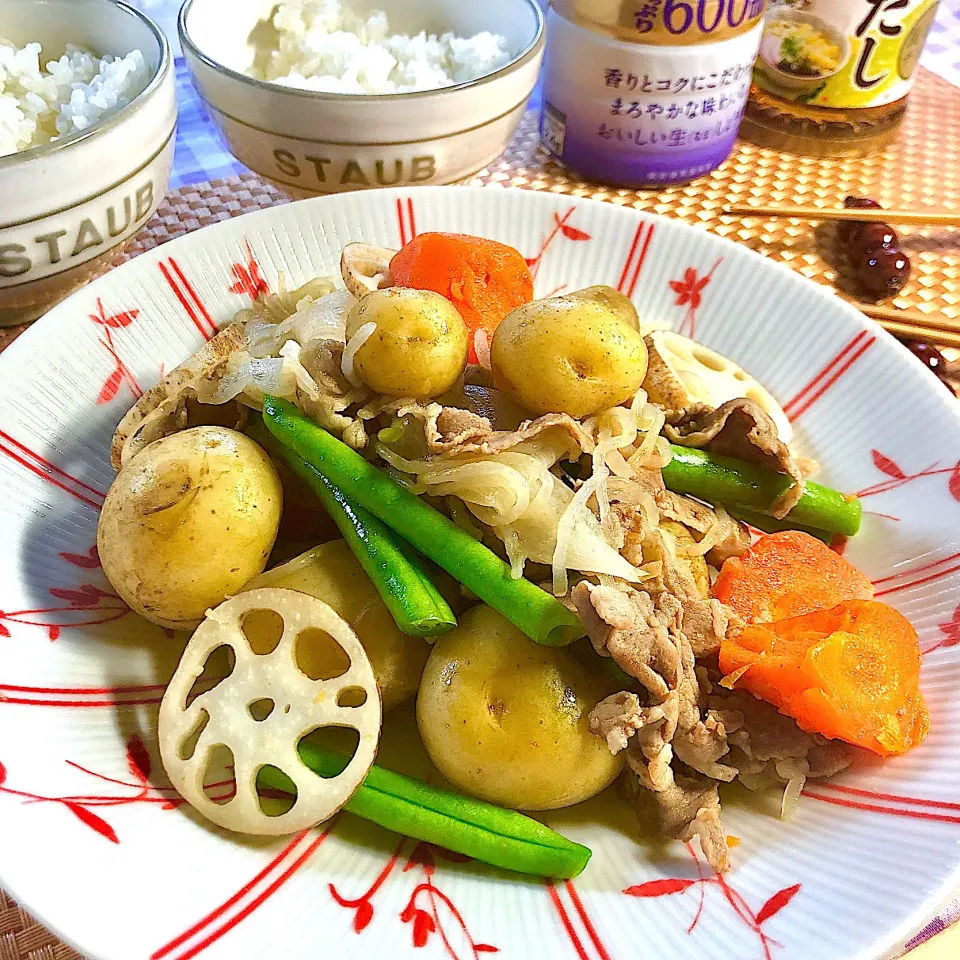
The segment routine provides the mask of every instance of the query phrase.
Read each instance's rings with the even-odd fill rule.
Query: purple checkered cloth
[[[173,168],[170,185],[171,190],[201,182],[234,176],[247,171],[246,167],[231,154],[224,140],[210,118],[191,81],[188,69],[182,58],[176,58],[176,72],[179,112]]]
[[[223,139],[210,119],[192,84],[182,57],[177,56],[176,69],[180,112],[171,189],[246,172],[247,168],[232,156]],[[921,61],[922,65],[960,87],[960,0],[942,0]],[[180,0],[131,0],[156,19],[167,32],[179,54],[175,23]],[[908,951],[960,920],[960,896],[957,896],[941,910],[936,919],[906,945]],[[538,90],[532,99],[533,106],[540,95]]]

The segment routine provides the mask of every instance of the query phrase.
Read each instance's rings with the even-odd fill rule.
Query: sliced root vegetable
[[[732,557],[725,562],[713,586],[713,596],[729,606],[746,621],[777,621],[832,607],[843,601],[872,599],[874,591],[870,580],[852,564],[813,536],[799,531],[783,531],[762,537],[740,557]]]
[[[920,743],[929,731],[930,717],[919,687],[921,656],[917,633],[910,623],[895,609],[875,601],[853,600],[819,611],[769,624],[754,624],[721,645],[720,662],[724,686],[746,689],[795,719],[802,729],[856,744],[884,757],[905,752]]]
[[[672,409],[682,409],[697,402],[717,407],[732,399],[743,397],[753,400],[769,415],[776,425],[779,438],[788,444],[793,432],[788,418],[773,396],[754,378],[730,359],[689,338],[668,330],[652,332],[645,338],[650,358],[644,386],[651,400]]]
[[[343,249],[341,259],[341,274],[348,291],[358,299],[370,292],[391,286],[393,282],[390,272],[390,262],[397,252],[393,249],[383,248],[360,242],[350,242]]]
[[[375,758],[382,723],[380,698],[371,665],[356,634],[327,604],[291,589],[261,588],[232,598],[211,611],[193,635],[163,699],[159,715],[160,754],[171,782],[185,800],[216,825],[246,834],[281,835],[305,829],[329,818],[348,801],[365,777]],[[324,726],[354,729],[360,738],[354,755],[338,775],[325,779],[316,775],[302,762],[297,748],[306,735]],[[204,792],[204,778],[212,758],[220,746],[232,751],[237,793],[224,803],[212,799]],[[279,769],[296,787],[295,803],[283,814],[265,809],[256,783],[265,768]],[[232,672],[215,686],[191,699],[192,689],[213,651],[226,646],[236,658]],[[273,704],[264,718],[263,704]]]

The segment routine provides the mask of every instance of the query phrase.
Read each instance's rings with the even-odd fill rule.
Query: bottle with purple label
[[[761,38],[764,0],[553,0],[547,19],[548,40],[544,72],[544,97],[540,130],[543,146],[583,176],[620,186],[652,187],[685,182],[710,172],[726,159],[734,145],[750,87],[751,73]]]

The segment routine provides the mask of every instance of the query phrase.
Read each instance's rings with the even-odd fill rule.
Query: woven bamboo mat
[[[960,90],[923,70],[912,93],[906,121],[896,142],[883,152],[864,158],[828,160],[788,156],[741,141],[732,157],[710,176],[659,192],[616,189],[580,180],[538,147],[537,118],[528,113],[504,156],[466,183],[525,188],[600,199],[674,217],[737,241],[800,272],[812,280],[850,292],[838,273],[826,233],[807,221],[723,217],[720,212],[731,204],[841,206],[846,194],[869,195],[886,207],[960,211]],[[960,230],[898,227],[902,249],[912,257],[913,277],[890,306],[920,310],[934,329],[927,338],[960,346]]]
[[[839,205],[847,194],[871,195],[885,206],[960,209],[960,90],[923,71],[914,90],[906,123],[898,141],[884,152],[863,159],[823,160],[789,157],[745,143],[711,176],[657,193],[615,189],[579,180],[538,147],[536,114],[528,112],[504,155],[465,184],[525,188],[599,199],[681,219],[737,241],[792,268],[819,283],[836,286],[838,278],[827,247],[820,244],[812,224],[787,220],[739,220],[721,216],[720,211],[731,203]],[[288,202],[284,193],[250,172],[239,177],[182,188],[169,196],[149,223],[113,263],[118,263],[179,236],[230,217]],[[914,268],[912,279],[892,304],[923,311],[938,328],[960,339],[960,232],[907,227],[901,231],[902,246],[911,256]],[[0,891],[0,960],[78,960],[78,955],[60,942]],[[945,353],[960,381],[960,349],[946,349]],[[0,330],[0,351],[25,328]]]
[[[65,945],[34,920],[0,890],[0,960],[80,960],[80,955]]]

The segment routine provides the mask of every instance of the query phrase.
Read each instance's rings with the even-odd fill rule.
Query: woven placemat
[[[864,158],[820,159],[789,156],[741,141],[731,158],[710,175],[688,184],[653,192],[618,189],[580,180],[538,146],[537,117],[528,112],[505,155],[466,183],[526,188],[599,199],[674,217],[738,241],[820,283],[852,293],[838,273],[828,243],[818,238],[831,235],[804,221],[761,218],[740,219],[722,216],[721,211],[732,204],[841,206],[846,195],[870,195],[885,207],[960,211],[960,90],[923,70],[911,96],[907,117],[897,141],[884,151]],[[898,227],[902,249],[912,257],[912,279],[889,305],[920,310],[943,335],[936,339],[960,347],[960,232],[954,230]]]
[[[80,955],[62,943],[52,934],[34,920],[0,890],[0,960],[81,960]]]
[[[811,203],[834,207],[849,193],[870,195],[886,206],[960,209],[960,90],[923,71],[914,90],[905,126],[898,141],[884,152],[863,159],[823,160],[789,157],[742,142],[733,156],[709,177],[658,192],[614,189],[578,179],[538,147],[537,115],[529,111],[504,155],[465,184],[526,188],[604,200],[670,216],[713,230],[787,265],[817,282],[835,286],[838,272],[822,254],[812,224],[785,220],[734,220],[719,213],[731,203]],[[288,202],[286,194],[249,172],[238,177],[182,188],[168,197],[151,220],[109,267],[198,228],[245,213]],[[893,305],[921,310],[943,329],[960,337],[960,232],[902,229],[902,246],[913,258],[914,274]],[[0,891],[0,960],[78,960],[78,954],[60,942]],[[0,351],[26,328],[0,329]],[[960,375],[960,349],[943,351]]]

